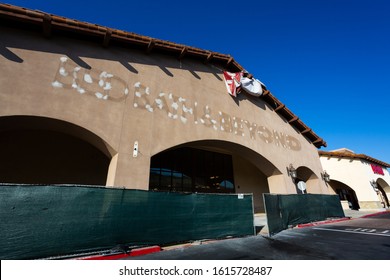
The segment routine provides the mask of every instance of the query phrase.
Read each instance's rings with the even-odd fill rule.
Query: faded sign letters
[[[91,95],[99,99],[117,101],[121,101],[125,99],[129,92],[129,90],[125,81],[105,71],[101,71],[93,69],[89,70],[81,67],[66,57],[60,57],[60,64],[54,80],[51,85],[56,88],[62,88],[71,89],[80,94]]]
[[[297,151],[301,150],[301,144],[296,138],[278,131],[270,129],[266,127],[220,111],[215,111],[207,105],[205,106],[200,106],[197,101],[191,101],[181,97],[176,96],[171,93],[160,93],[156,95],[152,94],[150,88],[145,86],[140,83],[136,83],[133,105],[134,107],[146,110],[152,113],[158,110],[165,112],[167,116],[172,119],[180,119],[183,124],[190,122],[203,125],[208,128],[227,133],[233,133],[238,136],[249,137],[254,140],[260,139],[266,143],[271,143],[284,148]]]
[[[138,82],[133,85],[134,91],[133,107],[139,109],[146,110],[151,113],[158,111],[165,113],[167,117],[173,120],[179,120],[184,124],[193,123],[211,129],[225,133],[231,133],[241,137],[249,137],[254,140],[260,139],[263,142],[276,145],[286,149],[297,151],[301,150],[301,144],[295,137],[269,128],[263,125],[257,124],[225,112],[219,111],[206,105],[201,105],[196,101],[189,100],[171,93],[160,92],[156,94],[152,94],[150,88]],[[125,100],[129,95],[129,86],[123,79],[105,71],[93,69],[90,70],[82,68],[66,57],[61,57],[59,67],[51,86],[55,88],[62,88],[71,90],[82,95],[87,95],[92,96],[103,101],[114,101],[119,102]]]

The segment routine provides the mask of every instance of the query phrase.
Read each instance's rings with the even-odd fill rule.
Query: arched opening
[[[295,182],[297,194],[315,193],[315,186],[318,179],[318,178],[312,170],[304,166],[301,166],[297,168],[296,173],[297,171],[297,176],[294,182]]]
[[[345,184],[339,181],[333,180],[332,179],[329,183],[334,193],[338,195],[342,203],[343,204],[350,209],[355,210],[359,210],[360,208],[358,200],[356,193],[352,188]]]
[[[381,202],[381,205],[385,208],[389,208],[390,206],[390,205],[387,193],[390,193],[390,187],[384,179],[378,178],[377,182],[378,196]]]
[[[235,193],[235,188],[233,172],[232,156],[227,154],[220,153],[199,149],[188,147],[181,147],[162,152],[152,157],[150,171],[150,179],[149,188],[152,190],[170,191],[187,192],[212,193]]]
[[[260,155],[249,149],[237,144],[224,141],[217,141],[207,140],[188,143],[171,148],[154,155],[151,159],[149,189],[157,191],[197,192],[208,193],[252,193],[254,201],[254,212],[264,212],[262,193],[270,193],[267,178],[278,173],[278,171],[270,162]]]
[[[105,185],[110,161],[110,148],[99,137],[83,128],[70,123],[49,118],[29,116],[9,116],[0,118],[0,182],[7,183],[38,184],[74,184],[97,185]]]

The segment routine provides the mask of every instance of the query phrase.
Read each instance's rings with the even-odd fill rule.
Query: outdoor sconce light
[[[294,179],[298,178],[297,177],[297,171],[293,166],[291,163],[287,169],[289,177],[290,176]]]
[[[134,144],[133,153],[133,157],[137,157],[138,153],[138,141],[135,141]]]
[[[330,181],[330,175],[324,170],[323,174],[322,172],[321,175],[322,179],[327,183],[331,182]]]
[[[374,191],[378,192],[377,183],[376,184],[375,180],[371,180],[373,181],[370,181],[371,186],[373,187]]]

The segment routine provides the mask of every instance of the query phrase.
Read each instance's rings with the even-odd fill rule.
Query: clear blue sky
[[[209,0],[187,1],[93,1],[89,0],[75,1],[9,1],[4,2],[11,4],[127,31],[230,55],[247,70],[264,83],[271,92],[304,122],[328,143],[328,147],[321,149],[326,151],[346,147],[358,153],[362,153],[383,161],[390,163],[390,125],[389,118],[390,92],[390,0],[303,0],[213,1]]]

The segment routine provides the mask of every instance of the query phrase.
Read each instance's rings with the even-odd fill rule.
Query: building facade
[[[0,86],[0,177],[0,181],[10,183],[90,184],[158,191],[208,192],[219,193],[254,193],[254,212],[264,212],[262,193],[308,193],[329,194],[329,188],[322,178],[322,168],[317,149],[327,144],[318,136],[269,91],[264,86],[259,97],[242,92],[235,98],[227,93],[224,71],[241,72],[245,69],[230,56],[152,38],[5,4],[0,4],[1,65]],[[296,170],[296,177],[290,177],[292,168]]]
[[[342,202],[344,208],[349,209],[372,209],[389,208],[390,186],[390,175],[388,169],[390,164],[381,161],[363,154],[357,154],[350,150],[345,148],[328,152],[322,151],[319,152],[320,157],[323,167],[330,176],[329,184],[331,193],[338,194]]]

